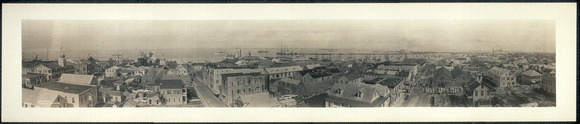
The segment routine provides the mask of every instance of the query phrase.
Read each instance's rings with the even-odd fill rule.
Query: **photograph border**
[[[440,3],[434,4],[418,3],[402,3],[398,4],[222,4],[218,5],[214,4],[3,4],[2,33],[2,72],[6,78],[2,78],[2,121],[57,122],[71,121],[122,122],[136,121],[153,122],[305,122],[385,122],[426,122],[431,121],[442,122],[457,121],[461,122],[480,121],[490,122],[509,121],[576,121],[576,83],[565,82],[575,82],[576,76],[576,19],[577,11],[575,3]],[[400,19],[453,19],[532,20],[556,20],[556,62],[558,77],[556,107],[524,108],[446,108],[431,107],[427,108],[310,108],[180,108],[118,108],[114,109],[104,108],[39,108],[29,109],[20,107],[21,95],[20,84],[6,82],[20,82],[21,76],[16,73],[21,71],[21,19],[60,20],[237,20],[241,19],[256,20],[268,19],[275,20],[351,19],[377,20]]]

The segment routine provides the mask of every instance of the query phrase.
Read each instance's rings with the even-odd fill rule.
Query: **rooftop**
[[[306,99],[304,101],[308,106],[309,107],[325,107],[325,100],[328,96],[328,93],[322,93],[324,94],[320,94]]]
[[[284,67],[275,67],[265,68],[266,72],[269,74],[285,73],[290,72],[302,71],[303,69],[302,67],[298,66],[286,66]]]
[[[279,81],[292,84],[297,85],[302,81],[288,78],[283,78],[279,80]]]
[[[521,75],[532,76],[541,76],[543,75],[533,70],[529,70],[527,71],[526,71],[520,74],[523,74]]]
[[[257,73],[230,73],[226,74],[221,74],[222,78],[232,77],[241,76],[260,76],[263,74]]]
[[[93,83],[93,79],[96,78],[92,75],[85,75],[69,74],[63,73],[65,74],[62,74],[59,81],[57,82],[73,84],[84,85],[97,85],[97,83],[95,80]]]
[[[161,89],[180,89],[184,88],[183,81],[181,80],[174,79],[172,80],[162,80],[158,81]]]
[[[57,82],[55,83],[51,83],[43,86],[40,88],[45,88],[51,90],[59,91],[67,93],[78,94],[79,94],[90,89],[94,87],[94,86],[81,85],[71,84]]]

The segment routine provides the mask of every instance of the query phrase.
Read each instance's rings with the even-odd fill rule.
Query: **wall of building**
[[[556,94],[556,82],[555,77],[551,76],[544,75],[542,82],[542,90],[546,91],[547,92],[554,94]]]
[[[182,105],[187,103],[187,99],[183,97],[185,92],[183,92],[183,89],[162,89],[160,90],[163,97],[166,100],[165,105]]]
[[[219,97],[222,101],[229,105],[233,105],[235,99],[241,95],[250,94],[260,93],[263,92],[267,92],[265,76],[261,75],[259,76],[246,76],[228,77],[227,79],[223,80],[224,84],[220,86],[222,87],[220,89],[221,91]]]

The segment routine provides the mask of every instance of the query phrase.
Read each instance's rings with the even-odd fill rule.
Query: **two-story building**
[[[492,93],[494,90],[494,84],[490,83],[479,82],[475,80],[473,80],[464,85],[464,92],[468,99],[470,99],[471,106],[478,107],[492,107],[491,103],[491,99],[494,95]]]
[[[528,85],[534,88],[540,89],[542,87],[540,86],[542,79],[542,74],[539,73],[534,70],[527,70],[518,75],[517,80],[516,78],[518,84],[523,85]]]
[[[300,95],[304,92],[305,86],[300,80],[297,80],[289,78],[283,78],[274,82],[274,84],[279,87],[275,90],[277,93],[278,94],[291,94]]]
[[[512,86],[516,86],[516,77],[513,73],[508,70],[502,68],[496,67],[494,67],[483,73],[484,77],[483,77],[485,81],[486,79],[492,82],[497,86],[500,88]]]
[[[170,80],[162,80],[158,81],[159,88],[160,88],[161,97],[165,99],[165,105],[182,105],[187,104],[187,92],[185,88],[182,80],[177,79],[174,79]]]
[[[119,76],[118,75],[117,71],[121,69],[122,68],[117,66],[114,66],[110,67],[106,69],[105,70],[105,77],[109,77],[110,78],[115,77]]]
[[[303,68],[299,66],[287,66],[283,67],[276,67],[264,68],[265,71],[268,76],[267,75],[267,80],[272,82],[275,80],[283,78],[294,78],[297,72],[302,71],[303,71]]]

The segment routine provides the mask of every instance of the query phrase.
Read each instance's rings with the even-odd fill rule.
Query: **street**
[[[215,96],[213,92],[203,83],[196,77],[197,78],[193,78],[193,82],[196,84],[193,86],[198,93],[199,96],[205,104],[206,105],[208,105],[205,107],[228,107],[228,105],[223,102],[216,97]]]

